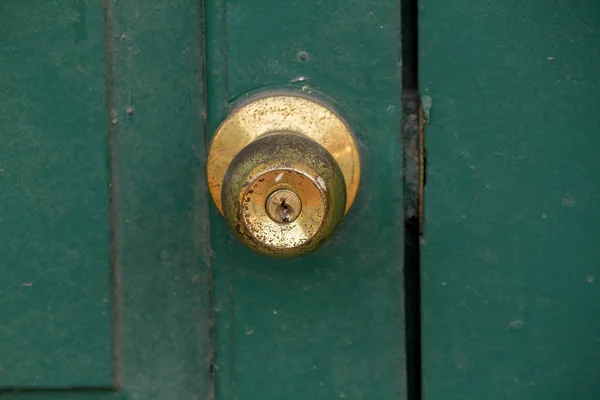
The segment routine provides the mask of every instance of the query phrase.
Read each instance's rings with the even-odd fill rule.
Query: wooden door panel
[[[201,10],[199,1],[168,3],[163,1],[101,2],[88,0],[63,2],[3,2],[0,6],[2,89],[0,165],[2,257],[0,268],[0,366],[0,397],[12,399],[205,399],[211,397],[211,348],[209,334],[207,200],[204,173],[204,148]],[[15,208],[29,224],[23,226],[12,220]],[[18,151],[7,157],[6,137]],[[20,352],[26,341],[38,344]]]
[[[0,150],[0,308],[0,388],[15,388],[86,386],[110,386],[112,381],[110,253],[109,248],[108,188],[109,176],[106,125],[103,53],[103,15],[99,2],[58,2],[32,1],[27,3],[8,0],[0,5],[0,64],[2,78],[0,123],[2,134]]]
[[[289,90],[329,101],[345,116],[360,143],[362,175],[358,199],[330,241],[314,253],[292,260],[276,260],[256,255],[237,241],[213,207],[211,217],[215,306],[216,398],[273,399],[404,398],[403,283],[402,279],[403,237],[400,54],[400,3],[395,1],[312,1],[270,2],[263,7],[244,0],[206,2],[206,15],[208,127],[211,134],[224,118],[234,101],[260,90]]]
[[[423,248],[423,356],[425,399],[597,399],[600,394],[600,382],[595,371],[600,358],[598,342],[600,302],[598,287],[600,272],[600,235],[595,231],[600,221],[600,164],[597,150],[600,143],[600,81],[597,74],[600,64],[599,3],[595,1],[529,1],[507,0],[492,2],[423,0],[420,16],[420,63],[421,93],[432,98],[431,121],[426,127],[427,169],[425,238]]]

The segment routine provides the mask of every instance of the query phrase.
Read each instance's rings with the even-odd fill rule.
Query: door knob
[[[291,257],[303,254],[316,248],[329,238],[355,199],[360,181],[360,163],[356,143],[350,130],[342,118],[324,104],[300,95],[271,93],[248,101],[236,108],[217,129],[209,150],[207,169],[209,189],[216,206],[229,226],[243,243],[262,254],[277,257]]]

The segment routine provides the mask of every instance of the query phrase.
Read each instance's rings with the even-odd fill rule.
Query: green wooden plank
[[[91,386],[112,386],[112,379],[109,245],[108,206],[108,152],[105,114],[102,4],[96,1],[32,1],[1,1],[0,7],[0,223],[0,388]]]
[[[172,3],[161,1],[114,2],[106,0],[104,18],[101,8],[93,11],[105,20],[108,108],[103,100],[105,71],[103,66],[98,73],[101,80],[100,99],[88,105],[99,110],[104,149],[106,145],[105,122],[108,118],[111,155],[111,211],[114,228],[113,258],[115,263],[116,317],[115,335],[118,391],[87,391],[80,387],[73,390],[0,392],[2,398],[19,400],[30,399],[209,399],[212,392],[210,364],[211,354],[208,287],[210,276],[208,268],[207,199],[204,165],[205,161],[205,139],[202,112],[204,100],[202,67],[201,10],[199,2],[189,0]],[[84,110],[88,103],[78,101],[75,110]],[[103,254],[107,260],[109,250],[104,242]],[[39,363],[46,361],[33,354],[32,359]],[[107,203],[102,207],[103,217],[107,217]],[[50,93],[47,101],[51,103],[57,99]],[[103,45],[96,49],[102,59]],[[69,318],[71,325],[78,322]],[[102,32],[95,35],[101,40]],[[38,53],[32,60],[38,61]]]
[[[357,202],[332,239],[315,253],[293,260],[274,260],[259,256],[242,246],[231,234],[214,208],[211,217],[215,278],[216,395],[223,399],[306,399],[359,398],[378,399],[403,398],[404,389],[403,371],[404,365],[402,269],[403,218],[402,195],[401,120],[399,3],[392,1],[271,2],[265,7],[238,0],[207,3],[207,76],[217,78],[208,85],[208,124],[212,132],[227,114],[227,104],[255,90],[278,87],[330,98],[347,118],[360,141],[363,166],[362,185]]]
[[[425,127],[428,162],[425,239],[423,248],[424,386],[427,399],[599,399],[600,383],[596,369],[600,359],[600,290],[600,235],[596,234],[600,219],[600,159],[597,152],[600,145],[600,79],[600,3],[594,0],[521,1],[505,0],[495,2],[422,0],[420,17],[421,91],[432,98],[431,123]]]
[[[132,398],[126,394],[127,393],[105,390],[74,390],[67,389],[63,390],[39,390],[23,391],[1,392],[0,396],[4,400],[128,400]]]
[[[119,344],[120,348],[120,382],[123,390],[131,399],[209,399],[211,393],[208,285],[208,264],[207,185],[205,179],[205,138],[202,114],[204,99],[202,67],[201,3],[193,0],[185,0],[174,2],[138,0],[123,2],[109,2],[113,61],[112,81],[113,95],[112,108],[114,149],[115,203],[117,258],[120,280]]]

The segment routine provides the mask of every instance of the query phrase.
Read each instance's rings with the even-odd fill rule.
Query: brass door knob
[[[215,204],[233,231],[243,243],[263,254],[278,257],[291,257],[301,255],[318,247],[331,235],[355,199],[360,179],[360,165],[357,147],[351,132],[341,117],[324,105],[308,98],[293,94],[272,94],[254,99],[236,108],[217,130],[210,147],[207,166],[209,188]]]

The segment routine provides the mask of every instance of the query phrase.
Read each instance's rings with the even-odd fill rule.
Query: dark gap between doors
[[[420,254],[420,244],[422,219],[422,192],[424,164],[420,115],[420,102],[418,80],[418,0],[400,0],[402,20],[401,39],[403,106],[403,179],[405,204],[404,211],[405,218],[404,245],[404,273],[405,317],[406,391],[408,400],[422,400],[421,313]]]

